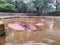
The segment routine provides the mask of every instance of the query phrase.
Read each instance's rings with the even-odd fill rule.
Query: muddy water
[[[47,37],[54,40],[55,42],[50,45],[60,45],[60,17],[53,17],[55,18],[54,21],[54,27],[53,31],[49,32],[50,33],[46,32],[48,33]]]
[[[5,43],[5,35],[4,37],[0,37],[0,45],[4,45]]]
[[[45,42],[43,41],[41,39],[45,38],[49,39],[54,40],[54,42],[50,44],[53,45],[60,45],[60,17],[58,18],[59,17],[55,17],[54,23],[54,27],[53,31],[48,31],[50,30],[40,32],[40,37],[41,37],[40,41],[41,40],[41,42]],[[1,43],[4,44],[5,42],[5,37],[1,38],[0,39]],[[47,43],[49,43],[48,41]],[[39,32],[39,31],[38,30],[38,32]]]

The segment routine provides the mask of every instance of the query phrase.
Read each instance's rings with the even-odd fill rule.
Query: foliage
[[[54,9],[53,7],[48,5],[49,4],[53,4],[54,0],[14,0],[16,1],[12,0],[0,0],[0,12],[13,12],[26,13],[30,13],[28,12],[33,13],[37,13],[35,12],[40,13],[46,13],[55,11],[55,7]],[[58,1],[59,6],[58,4],[58,10],[60,10],[60,1]]]

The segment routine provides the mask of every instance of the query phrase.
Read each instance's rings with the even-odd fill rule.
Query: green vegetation
[[[40,13],[46,13],[56,11],[60,11],[60,1],[58,0],[0,0],[0,12],[12,12],[25,13],[37,13],[35,12]]]

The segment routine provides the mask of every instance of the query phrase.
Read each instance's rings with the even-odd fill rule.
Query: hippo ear
[[[34,25],[39,26],[43,26],[45,24],[41,23],[37,23]]]

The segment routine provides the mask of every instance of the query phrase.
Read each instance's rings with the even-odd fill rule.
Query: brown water
[[[54,27],[53,31],[49,32],[48,30],[46,31],[44,31],[40,32],[40,37],[45,38],[47,38],[55,41],[50,45],[60,45],[60,16],[59,18],[55,17],[55,22],[54,20],[55,24],[54,22]],[[0,36],[0,41],[3,45],[5,42],[5,37],[1,38]],[[38,30],[38,32],[39,32],[39,31]]]

